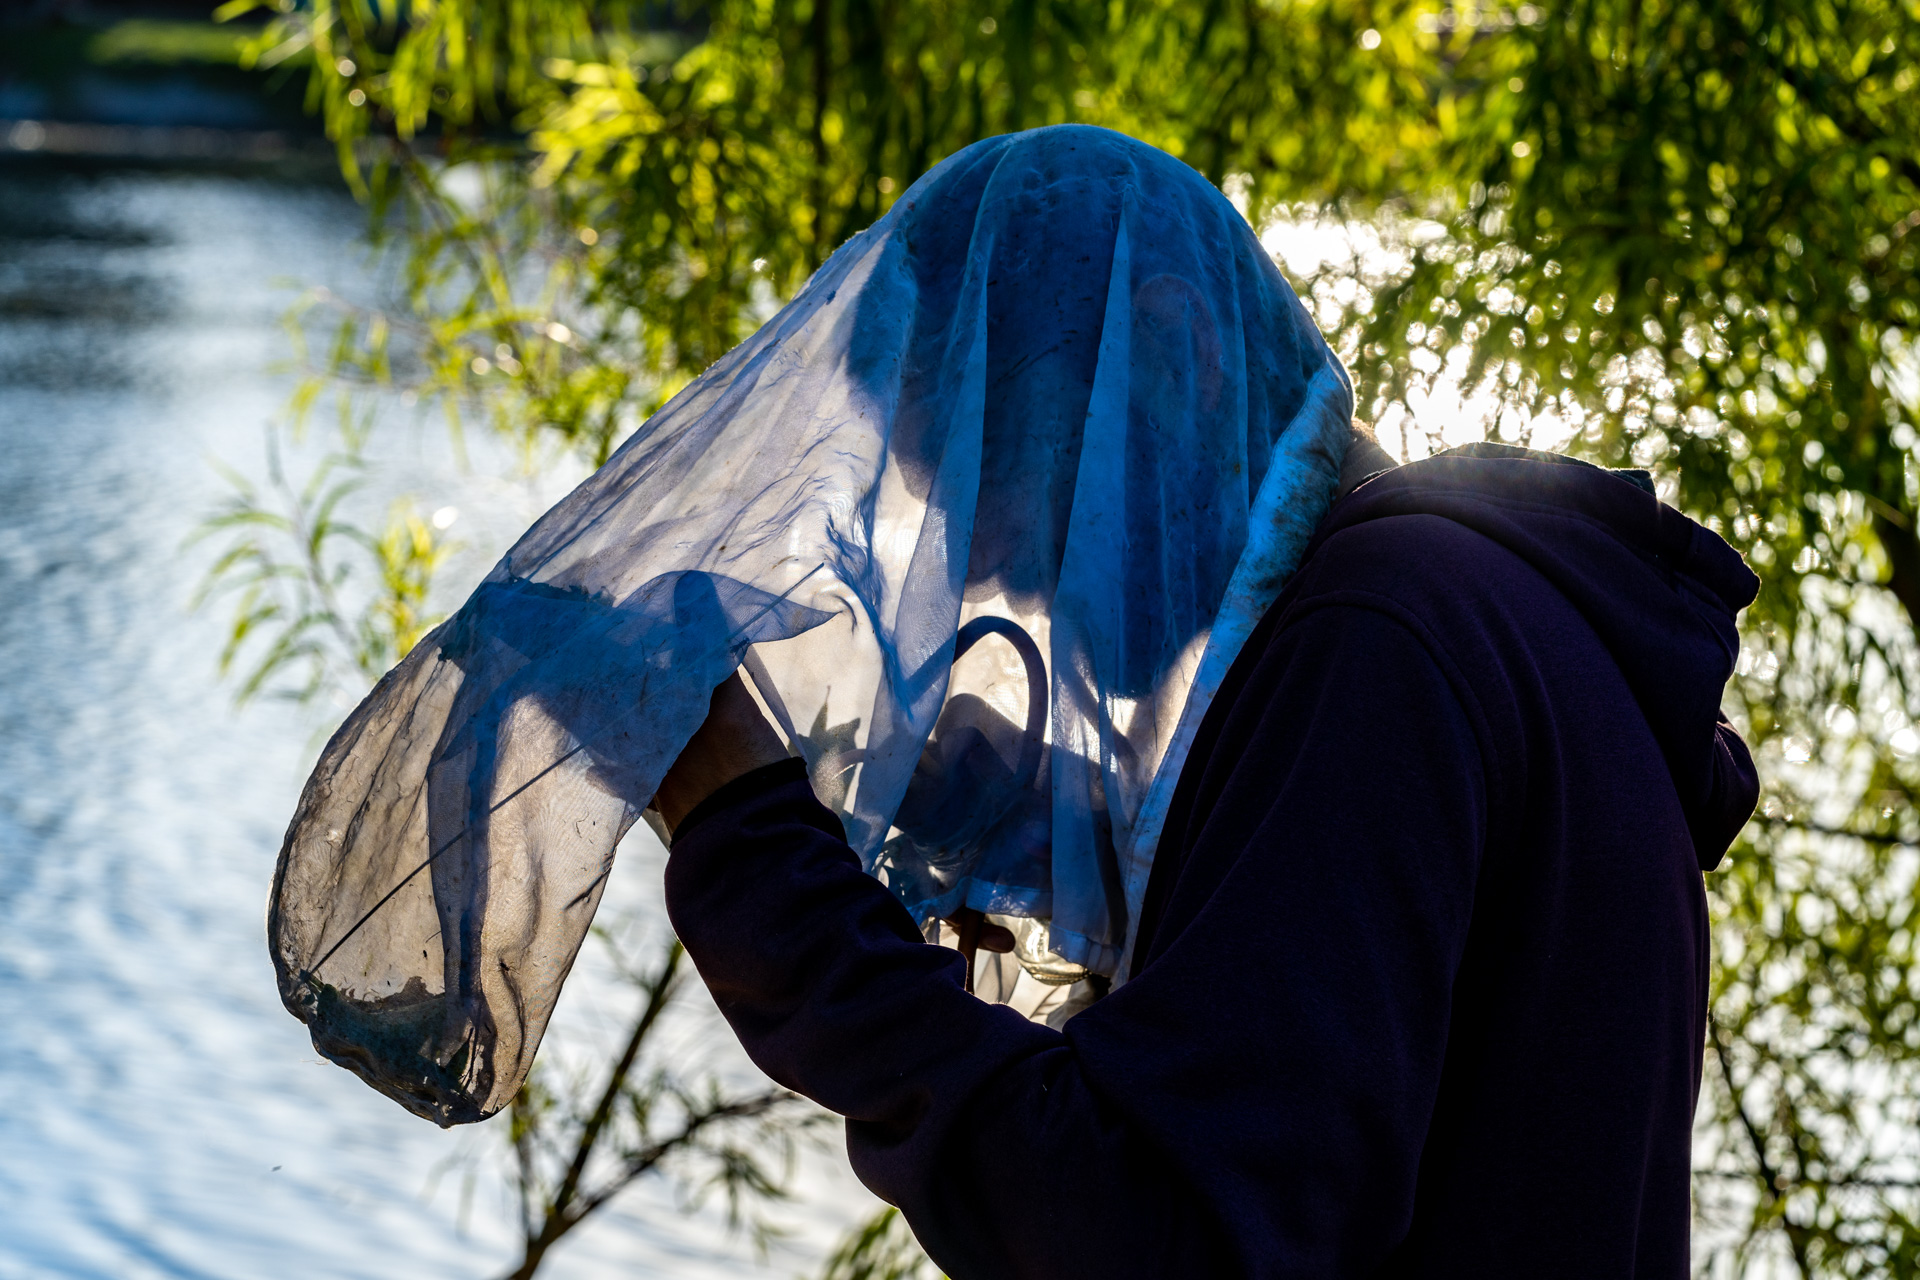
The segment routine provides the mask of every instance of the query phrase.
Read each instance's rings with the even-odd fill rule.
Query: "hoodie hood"
[[[1720,699],[1738,656],[1737,613],[1754,600],[1760,582],[1735,549],[1714,533],[1654,497],[1644,473],[1613,472],[1571,458],[1498,445],[1474,445],[1401,466],[1371,477],[1333,508],[1316,534],[1315,545],[1341,530],[1375,519],[1412,514],[1436,514],[1475,530],[1516,554],[1555,585],[1582,614],[1614,657],[1662,750],[1683,807],[1700,867],[1713,870],[1750,816],[1758,799],[1758,779],[1749,752],[1720,711]]]

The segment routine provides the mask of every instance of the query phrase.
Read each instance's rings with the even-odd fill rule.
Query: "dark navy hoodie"
[[[1735,617],[1758,583],[1728,544],[1619,476],[1586,465],[1515,456],[1440,456],[1378,475],[1332,508],[1299,572],[1237,659],[1185,765],[1146,898],[1132,978],[1057,1032],[963,993],[958,953],[926,944],[904,910],[858,863],[793,761],[726,785],[681,824],[666,876],[674,927],[749,1054],[771,1077],[846,1116],[849,1153],[863,1182],[902,1211],[931,1256],[956,1280],[1164,1277],[1686,1277],[1688,1270],[1690,1136],[1702,1062],[1709,958],[1703,881],[1751,813],[1758,787],[1747,751],[1718,713],[1737,650]]]

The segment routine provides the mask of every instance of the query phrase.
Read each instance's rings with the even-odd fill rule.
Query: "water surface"
[[[280,316],[292,298],[288,278],[368,297],[378,284],[356,239],[362,214],[342,195],[323,189],[193,175],[0,175],[0,1100],[0,1278],[494,1276],[512,1259],[512,1240],[486,1129],[441,1134],[314,1055],[302,1028],[279,1007],[265,953],[263,907],[278,841],[331,714],[266,700],[237,712],[215,669],[224,618],[187,609],[211,548],[183,544],[226,489],[210,457],[260,472],[262,426],[283,408],[290,385]],[[793,1276],[864,1202],[839,1161],[810,1165],[797,1245],[764,1265],[706,1209],[687,1209],[661,1187],[642,1192],[558,1250],[543,1275]],[[552,494],[497,477],[485,457],[464,473],[434,430],[397,433],[372,509],[403,488],[429,508],[458,504],[468,551],[448,572],[471,581]],[[609,1034],[628,1004],[625,991],[590,974],[563,996],[556,1034],[578,1043]],[[646,914],[657,891],[659,849],[638,829],[608,896],[613,907]],[[688,1031],[688,1052],[712,1053],[736,1077],[747,1069],[712,1037]]]

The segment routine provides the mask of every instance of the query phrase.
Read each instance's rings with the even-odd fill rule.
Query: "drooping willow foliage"
[[[992,8],[937,0],[723,0],[675,5],[569,0],[290,0],[251,48],[258,64],[306,59],[312,97],[375,224],[407,263],[402,304],[379,312],[339,308],[316,370],[341,395],[392,384],[527,442],[559,441],[598,461],[649,411],[769,314],[829,252],[944,156],[980,136],[1067,119],[1110,125],[1168,148],[1244,201],[1250,219],[1340,228],[1355,256],[1317,266],[1299,282],[1353,367],[1362,410],[1415,453],[1478,431],[1653,468],[1667,496],[1739,545],[1765,580],[1729,705],[1763,762],[1764,809],[1710,887],[1717,929],[1713,1036],[1706,1052],[1698,1190],[1701,1264],[1715,1274],[1920,1274],[1920,1005],[1915,989],[1920,763],[1920,480],[1914,462],[1920,378],[1911,337],[1920,315],[1920,9],[1902,0],[1595,0],[1506,4],[1332,0],[1018,0]]]

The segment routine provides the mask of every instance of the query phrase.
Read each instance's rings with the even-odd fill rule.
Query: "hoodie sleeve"
[[[1133,980],[1056,1032],[964,993],[959,954],[924,943],[908,914],[861,866],[792,761],[738,780],[683,823],[666,874],[673,925],[750,1055],[773,1079],[848,1117],[848,1151],[863,1182],[902,1210],[934,1260],[957,1280],[1009,1277],[1348,1274],[1373,1269],[1407,1229],[1418,1165],[1446,1048],[1450,993],[1471,913],[1485,799],[1475,733],[1445,674],[1405,623],[1373,608],[1327,606],[1277,630],[1216,720],[1196,799],[1157,952]]]

